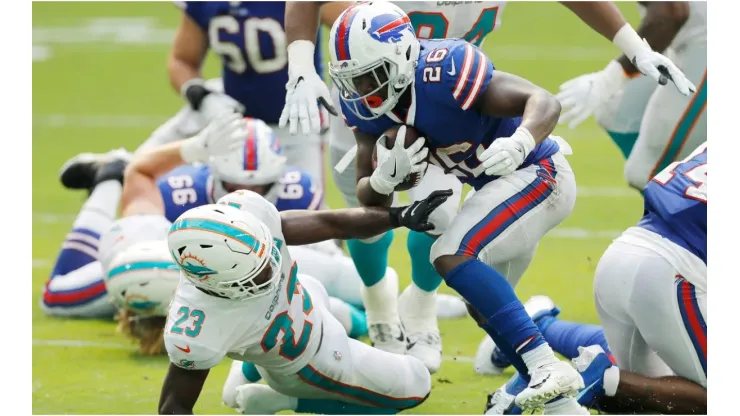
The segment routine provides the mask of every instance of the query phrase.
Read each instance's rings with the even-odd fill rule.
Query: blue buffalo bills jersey
[[[170,171],[159,179],[157,183],[164,201],[165,209],[165,216],[169,221],[173,222],[181,215],[188,210],[200,206],[214,203],[217,198],[214,193],[214,178],[208,166],[204,165],[184,165]],[[321,204],[323,197],[320,187],[316,186],[309,174],[296,168],[287,168],[279,182],[274,185],[276,193],[275,205],[278,211],[291,210],[316,210]]]
[[[425,136],[430,152],[430,162],[455,175],[463,182],[477,189],[496,178],[485,174],[478,156],[498,138],[511,136],[521,123],[521,117],[499,117],[481,114],[472,106],[495,79],[495,67],[479,48],[459,39],[439,40],[420,40],[421,49],[411,95],[411,105],[406,113],[395,111],[373,120],[363,120],[353,114],[346,102],[341,103],[346,122],[351,129],[377,137],[394,125],[404,124],[413,126]],[[559,151],[558,143],[548,137],[530,153],[520,168],[528,166]],[[398,27],[381,21],[374,22],[384,16],[377,16],[367,29],[379,41],[393,42],[394,36],[398,36]],[[371,116],[369,109],[358,106],[363,115]],[[332,45],[347,51],[343,45]]]
[[[269,124],[277,124],[285,102],[285,85],[288,81],[287,52],[286,36],[284,30],[285,2],[260,1],[232,2],[183,2],[185,13],[201,28],[207,33],[211,50],[220,56],[222,64],[222,75],[225,93],[238,101],[246,107],[246,116],[260,119]],[[315,65],[318,73],[323,74],[321,48],[316,48]],[[315,45],[322,44],[319,37]]]
[[[707,146],[705,142],[685,160],[673,163],[652,179],[644,189],[645,213],[638,226],[656,233],[691,252],[702,260],[706,265],[707,253],[707,242],[706,238],[707,224]]]

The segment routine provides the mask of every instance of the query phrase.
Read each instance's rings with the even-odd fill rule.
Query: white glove
[[[318,101],[333,115],[338,116],[332,105],[331,95],[328,86],[316,72],[314,64],[314,51],[315,47],[312,42],[304,40],[296,40],[287,47],[289,63],[289,79],[286,85],[286,92],[285,105],[279,120],[279,127],[284,127],[290,123],[290,134],[297,134],[299,121],[301,126],[303,134],[319,133],[322,127]]]
[[[564,83],[560,86],[560,91],[556,96],[565,111],[560,116],[559,123],[569,123],[569,127],[573,128],[588,118],[596,109],[624,87],[629,80],[622,67],[616,60],[612,60],[604,70],[597,72],[579,76]]]
[[[506,176],[516,171],[536,145],[534,138],[526,128],[519,127],[512,136],[504,138],[498,138],[478,157],[485,169],[485,174],[491,176]]]
[[[673,81],[674,85],[681,94],[688,96],[696,91],[696,88],[692,82],[688,80],[681,70],[677,68],[673,62],[663,55],[652,50],[645,39],[643,39],[645,48],[638,50],[632,60],[633,65],[643,74],[652,78],[661,85],[666,85],[669,80]]]
[[[425,144],[425,139],[422,137],[418,138],[409,148],[404,148],[406,130],[406,126],[402,126],[398,129],[394,145],[391,149],[387,149],[381,141],[382,137],[378,139],[377,145],[377,166],[370,178],[370,184],[373,189],[380,194],[387,195],[391,195],[394,191],[395,187],[404,181],[409,174],[414,173],[424,172],[427,167],[427,162],[425,161],[429,151]]]
[[[206,83],[203,79],[195,78],[184,83],[181,87],[181,94],[190,104],[194,108],[197,106],[199,111],[208,122],[225,113],[231,113],[235,112],[244,113],[245,109],[243,105],[231,97],[220,91],[214,91],[206,87]],[[195,97],[189,96],[188,92],[198,88],[199,92],[195,93]],[[197,105],[194,103],[200,101]]]
[[[240,148],[248,134],[247,129],[246,122],[241,114],[230,112],[226,112],[217,117],[198,134],[181,142],[180,155],[185,163],[204,162],[208,161],[210,157],[225,155]]]

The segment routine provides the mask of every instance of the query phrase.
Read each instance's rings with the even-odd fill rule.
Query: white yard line
[[[108,343],[79,340],[59,340],[33,339],[33,346],[40,347],[54,347],[77,348],[94,348],[105,349],[128,350],[133,351],[138,349],[135,345],[131,345],[115,343]],[[443,356],[444,361],[453,361],[465,363],[473,363],[474,361],[473,357],[459,356]]]

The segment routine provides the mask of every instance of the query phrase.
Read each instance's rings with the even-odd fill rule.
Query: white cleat
[[[484,375],[490,375],[497,376],[502,374],[505,369],[494,365],[491,358],[496,345],[489,335],[485,335],[478,347],[474,360],[474,369],[477,374]]]
[[[296,399],[280,394],[267,385],[259,384],[249,384],[236,388],[236,410],[243,414],[256,415],[276,414],[278,412],[288,410],[294,410]]]
[[[531,410],[537,410],[543,407],[545,403],[559,396],[570,397],[574,397],[578,394],[578,390],[584,387],[584,383],[583,379],[576,369],[571,366],[568,362],[563,361],[559,361],[554,363],[541,366],[532,372],[529,385],[520,393],[516,397],[515,403],[524,411]]]
[[[397,324],[377,323],[368,325],[368,333],[372,346],[381,350],[397,354],[404,355],[406,352],[406,336],[401,326]]]
[[[497,389],[493,394],[489,394],[484,415],[502,415],[513,407],[515,398],[515,396],[506,392],[505,385]]]
[[[529,298],[523,305],[525,310],[532,319],[536,320],[544,315],[549,315],[556,316],[560,311],[556,307],[552,299],[543,295],[537,295]]]
[[[459,319],[467,316],[467,309],[463,300],[456,296],[445,294],[437,294],[436,299],[436,312],[438,319]]]
[[[417,358],[424,363],[431,375],[439,370],[442,360],[442,343],[437,320],[436,301],[436,292],[425,292],[412,283],[404,291],[399,298],[399,314],[408,342],[406,354]]]

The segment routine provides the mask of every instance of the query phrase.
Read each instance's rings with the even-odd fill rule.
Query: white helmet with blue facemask
[[[416,36],[408,15],[395,4],[384,1],[373,1],[357,4],[345,10],[335,22],[330,32],[329,48],[331,57],[329,71],[332,81],[338,86],[342,100],[357,117],[368,120],[377,118],[391,111],[396,105],[400,97],[414,81],[417,62],[420,51],[420,43]],[[366,76],[372,77],[374,90],[366,92],[358,90],[356,80]],[[388,92],[385,98],[380,95],[384,89]]]

